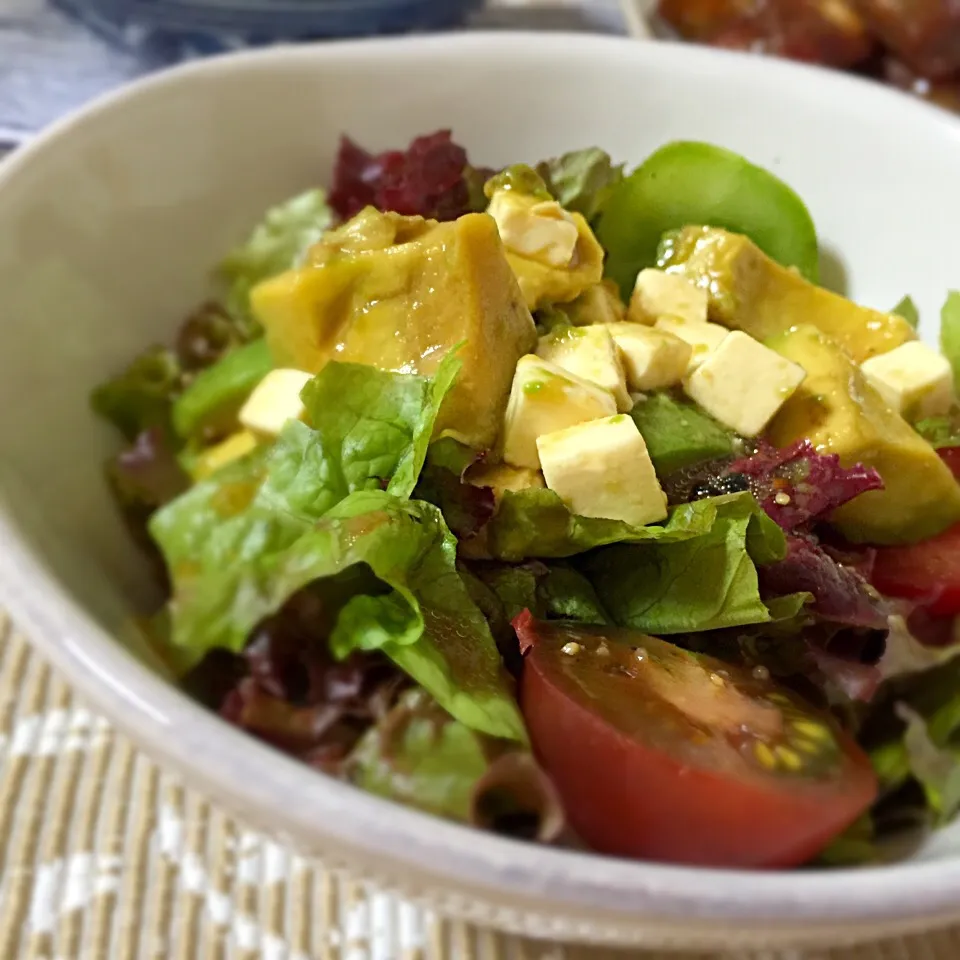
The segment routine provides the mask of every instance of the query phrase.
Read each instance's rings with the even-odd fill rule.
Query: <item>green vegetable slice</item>
[[[960,292],[951,290],[941,312],[941,327],[940,336],[941,350],[950,363],[954,374],[954,383],[960,388]]]
[[[200,372],[176,401],[173,408],[173,424],[178,435],[184,439],[195,437],[208,427],[223,426],[236,415],[243,403],[258,384],[273,369],[273,362],[266,340],[262,338],[248,344],[234,349],[212,366]]]
[[[767,255],[786,266],[796,266],[809,281],[817,282],[819,275],[819,250],[813,219],[800,197],[777,177],[729,150],[703,143],[680,141],[661,147],[609,195],[601,212],[596,235],[608,253],[606,274],[617,282],[624,297],[629,297],[639,270],[656,265],[658,247],[664,233],[694,224],[715,226],[749,236]]]
[[[633,408],[631,415],[644,439],[658,476],[662,477],[705,461],[732,455],[734,451],[734,436],[691,402],[676,399],[665,393],[657,393],[639,401]]]
[[[903,298],[890,312],[901,317],[909,323],[911,327],[916,330],[918,328],[920,319],[918,308],[912,298],[908,295]]]

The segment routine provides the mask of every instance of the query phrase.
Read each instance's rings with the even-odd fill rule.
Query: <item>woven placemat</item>
[[[7,960],[622,960],[629,956],[655,956],[532,942],[441,920],[427,911],[337,875],[252,831],[180,784],[81,703],[0,612],[0,959]],[[960,929],[851,950],[804,953],[740,953],[734,960],[956,960],[960,955]],[[707,960],[709,955],[672,955],[680,960]]]

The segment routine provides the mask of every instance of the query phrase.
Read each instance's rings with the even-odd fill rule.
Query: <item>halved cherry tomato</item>
[[[767,678],[631,630],[538,621],[526,610],[514,622],[525,658],[521,684],[521,704],[536,755],[558,788],[574,830],[593,848],[608,854],[681,863],[731,867],[789,867],[809,861],[861,814],[877,796],[877,781],[866,756],[824,716]]]
[[[960,615],[960,523],[933,538],[909,546],[877,548],[871,583],[885,595],[915,600],[935,616]]]

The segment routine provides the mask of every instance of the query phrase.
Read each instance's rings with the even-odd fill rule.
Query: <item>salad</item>
[[[235,725],[326,774],[434,814],[517,837],[655,861],[758,868],[861,864],[885,859],[890,836],[941,826],[960,810],[960,437],[960,294],[951,293],[942,313],[942,354],[917,339],[917,310],[908,298],[887,313],[859,305],[818,285],[818,239],[808,210],[789,186],[741,157],[707,143],[669,143],[628,174],[599,148],[499,170],[477,168],[445,131],[377,156],[344,138],[330,191],[313,189],[277,206],[217,270],[221,295],[183,321],[173,346],[153,346],[93,394],[92,405],[127,441],[105,472],[131,530],[153,561],[168,602],[143,620],[144,631],[186,690]]]

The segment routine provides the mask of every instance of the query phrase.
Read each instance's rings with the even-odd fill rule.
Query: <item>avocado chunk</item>
[[[560,309],[567,315],[571,324],[577,326],[620,323],[626,321],[627,307],[620,298],[618,287],[609,280],[605,280],[590,287],[574,301],[563,305]]]
[[[884,489],[863,494],[834,513],[831,521],[850,541],[880,544],[899,544],[919,541],[935,535],[960,520],[960,486],[933,448],[888,406],[841,347],[816,328],[802,325],[768,340],[768,346],[807,370],[807,378],[776,416],[767,430],[768,440],[781,447],[807,437],[820,452],[838,455],[846,468],[861,463],[874,467],[884,480]]]
[[[691,402],[677,399],[666,393],[655,393],[636,402],[631,414],[646,443],[649,454],[658,476],[665,476],[709,460],[732,456],[734,452],[734,436]]]
[[[388,371],[433,376],[446,354],[458,347],[462,365],[458,380],[444,401],[435,436],[448,436],[481,450],[492,447],[502,421],[517,361],[537,344],[536,330],[504,251],[494,219],[484,214],[469,214],[454,222],[440,223],[367,210],[320,242],[309,254],[307,266],[262,283],[251,294],[252,309],[263,326],[277,364],[316,373],[330,360],[368,364]]]
[[[569,266],[561,267],[548,265],[509,250],[506,256],[516,276],[528,307],[534,311],[551,305],[570,303],[576,300],[586,291],[600,283],[602,279],[604,252],[585,219],[579,214],[570,214],[576,226],[579,238],[573,260]]]
[[[809,282],[795,271],[782,266],[767,256],[748,237],[711,227],[694,226],[684,228],[666,239],[661,249],[660,266],[672,273],[678,273],[708,292],[710,319],[732,329],[739,329],[762,341],[798,324],[811,323],[842,345],[856,362],[884,353],[916,337],[916,333],[902,317],[862,307],[841,296]]]
[[[517,278],[527,306],[532,310],[541,310],[555,304],[571,303],[602,280],[605,253],[583,215],[565,210],[553,199],[540,175],[530,167],[521,164],[508,168],[487,182],[483,190],[490,202],[487,211],[497,222],[509,262]]]

